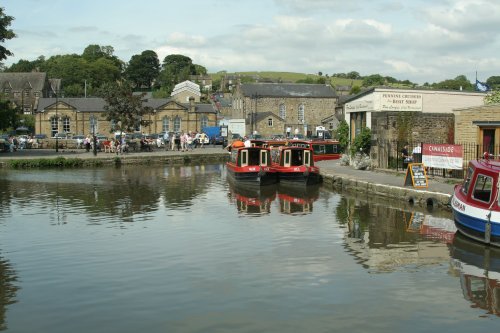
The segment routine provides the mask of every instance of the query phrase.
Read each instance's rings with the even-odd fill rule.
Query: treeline
[[[134,90],[153,91],[158,98],[169,96],[175,85],[188,79],[190,75],[207,75],[206,67],[193,63],[189,57],[175,54],[166,56],[161,63],[156,53],[151,50],[146,50],[139,54],[133,55],[127,63],[115,56],[113,46],[88,45],[81,54],[56,55],[46,59],[43,55],[34,61],[22,60],[6,68],[4,72],[29,72],[33,71],[46,72],[50,79],[62,79],[63,92],[65,97],[98,96],[101,87],[107,83],[122,81],[128,81]]]

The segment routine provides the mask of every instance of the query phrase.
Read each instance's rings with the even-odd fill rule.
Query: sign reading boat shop
[[[381,110],[386,111],[423,111],[422,104],[422,94],[414,93],[408,93],[400,92],[394,93],[382,93],[380,97],[380,102]]]

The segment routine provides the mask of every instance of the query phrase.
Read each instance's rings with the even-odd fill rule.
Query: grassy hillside
[[[243,77],[249,77],[255,79],[264,80],[269,79],[273,81],[292,82],[309,78],[315,80],[321,77],[316,74],[309,74],[289,72],[266,72],[254,71],[252,72],[234,72],[232,73],[228,72],[208,73],[214,80],[218,80],[226,74],[231,75],[239,75]],[[330,81],[333,86],[361,86],[363,80],[354,80],[350,79],[333,77],[329,77]]]

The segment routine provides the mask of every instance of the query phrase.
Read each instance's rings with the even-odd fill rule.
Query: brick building
[[[312,135],[316,126],[322,126],[322,120],[334,114],[337,101],[337,96],[333,88],[329,85],[315,84],[265,83],[258,83],[254,84],[238,84],[231,103],[232,109],[232,118],[240,118],[246,120],[246,134],[257,132],[262,135],[275,134],[284,134],[286,128],[291,127],[292,133],[296,131],[305,135]],[[270,113],[274,116],[269,117]]]

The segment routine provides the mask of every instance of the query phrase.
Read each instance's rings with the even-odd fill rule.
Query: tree
[[[196,70],[190,58],[186,56],[177,54],[165,56],[162,66],[162,69],[159,76],[159,80],[163,89],[170,93],[173,89],[174,85],[178,83],[189,79],[189,75],[196,74]]]
[[[352,72],[347,73],[346,77],[350,79],[360,79],[361,77],[359,73],[355,71],[350,71]]]
[[[105,116],[107,120],[112,122],[116,125],[114,129],[123,132],[133,132],[138,125],[144,126],[148,126],[149,122],[143,118],[144,116],[152,113],[153,109],[148,106],[144,106],[143,101],[145,93],[139,94],[134,94],[131,86],[127,83],[120,84],[112,83],[106,83],[101,87],[100,92],[106,103],[104,107],[105,111]]]
[[[351,155],[353,155],[357,152],[362,152],[368,154],[370,150],[371,146],[371,130],[367,127],[363,127],[360,132],[355,138],[351,146]]]
[[[154,51],[150,50],[146,50],[139,55],[133,55],[130,60],[124,74],[127,79],[131,81],[133,85],[137,88],[145,87],[150,88],[158,76],[160,71],[160,65],[159,60],[157,55]]]
[[[5,15],[4,8],[0,7],[0,44],[2,44],[6,41],[16,37],[16,34],[10,29],[8,29],[14,19],[12,16]],[[5,46],[0,45],[0,62],[8,57],[13,55],[13,53],[4,47]]]
[[[17,123],[19,118],[18,113],[16,109],[12,107],[12,104],[8,101],[4,100],[0,100],[0,131],[11,131],[16,128],[15,127]]]
[[[488,85],[492,90],[496,90],[500,88],[500,76],[491,76],[486,80],[486,84],[488,84]]]
[[[365,87],[376,86],[380,86],[385,84],[385,78],[378,74],[374,74],[364,78],[363,81],[362,85]]]
[[[349,126],[345,120],[341,120],[343,121],[340,121],[338,126],[335,132],[334,133],[334,137],[339,141],[341,148],[342,151],[345,151],[349,143]]]
[[[492,104],[500,104],[500,91],[496,90],[498,91],[494,91],[485,96],[484,100],[485,104],[489,105]]]

